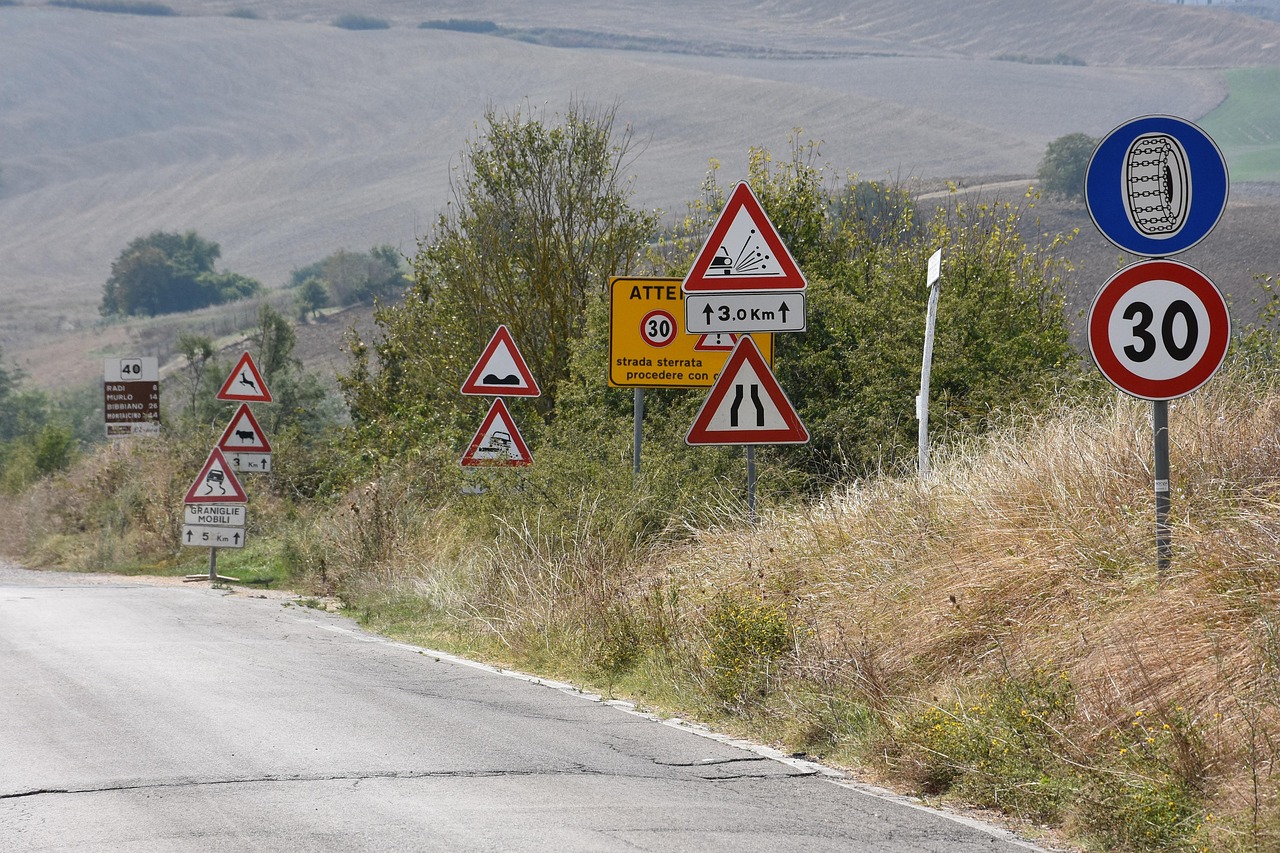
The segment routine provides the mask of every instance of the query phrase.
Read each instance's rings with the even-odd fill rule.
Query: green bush
[[[1001,809],[1010,814],[1041,821],[1057,821],[1079,786],[1069,760],[1071,747],[1065,733],[1072,720],[1075,704],[1074,692],[1067,675],[1043,669],[1021,678],[1004,677],[977,694],[905,715],[895,736],[903,751],[900,760],[927,794],[949,794],[978,805]]]
[[[781,668],[794,647],[793,627],[785,611],[775,606],[757,601],[726,597],[715,604],[707,616],[705,664],[710,692],[729,706],[742,706],[761,700],[781,681]]]

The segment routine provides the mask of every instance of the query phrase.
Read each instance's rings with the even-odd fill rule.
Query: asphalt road
[[[784,760],[665,724],[554,685],[513,677],[364,633],[348,619],[248,593],[27,571],[0,564],[0,849],[7,851],[202,851],[773,851],[997,852],[1035,849],[1003,832],[857,790],[814,764]]]

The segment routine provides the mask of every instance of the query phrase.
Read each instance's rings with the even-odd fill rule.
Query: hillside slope
[[[355,8],[343,0],[171,0],[167,5],[185,14],[226,14],[235,10],[250,10],[263,18],[326,23],[353,12],[379,17],[397,26],[416,26],[424,20],[489,20],[506,27],[558,27],[679,41],[710,51],[728,47],[768,47],[776,51],[810,51],[989,58],[1011,54],[1048,58],[1064,52],[1092,65],[1182,67],[1280,64],[1280,29],[1276,23],[1236,13],[1227,7],[1160,4],[1147,0],[1063,0],[1053,3],[1028,3],[1021,0],[913,0],[817,0],[800,4],[792,0],[720,0],[696,3],[662,0],[641,4],[619,4],[588,0],[533,4],[500,0],[367,0]]]
[[[785,150],[788,131],[801,126],[837,170],[875,178],[1029,175],[1050,139],[1077,130],[1097,134],[1138,113],[1173,112],[1195,118],[1215,107],[1226,93],[1218,72],[1204,69],[1051,66],[968,57],[1071,51],[1094,29],[1061,27],[1056,39],[1022,43],[1010,16],[1028,16],[1033,30],[1052,33],[1062,14],[1115,16],[1111,46],[1145,39],[1125,34],[1131,6],[1150,12],[1167,32],[1181,26],[1202,53],[1219,43],[1236,45],[1237,59],[1262,62],[1270,55],[1259,40],[1268,32],[1280,44],[1280,27],[1237,15],[1183,18],[1208,12],[1116,0],[1057,4],[1053,11],[988,0],[957,10],[933,1],[907,6],[890,2],[789,4],[730,1],[691,5],[659,0],[640,9],[576,0],[555,4],[367,2],[355,10],[388,18],[395,27],[354,33],[329,24],[352,6],[321,0],[248,3],[174,0],[181,17],[143,17],[30,6],[0,8],[0,287],[11,301],[0,319],[0,348],[12,352],[92,323],[111,262],[130,239],[154,230],[195,230],[222,245],[224,266],[278,287],[291,270],[341,248],[360,250],[387,242],[410,254],[448,200],[449,171],[486,108],[563,110],[572,98],[618,106],[639,142],[634,168],[637,203],[678,213],[696,191],[712,157],[722,160],[726,182],[740,177],[750,145]],[[692,47],[680,53],[550,48],[497,37],[416,28],[421,20],[453,17],[490,18],[512,27],[568,27],[676,39]],[[257,10],[260,20],[224,17],[232,9]],[[759,59],[761,47],[791,58]],[[807,50],[825,50],[825,58],[797,58]]]

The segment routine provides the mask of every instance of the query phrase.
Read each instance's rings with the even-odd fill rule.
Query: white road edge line
[[[721,743],[820,777],[827,782],[875,798],[934,815],[985,833],[1007,843],[1035,853],[1054,853],[1051,849],[1038,846],[1020,838],[1004,828],[928,805],[917,799],[849,778],[846,773],[809,760],[796,758],[771,747],[716,732],[703,725],[676,718],[663,718],[651,713],[639,710],[628,700],[605,699],[602,695],[587,692],[571,684],[478,662],[449,653],[380,637],[363,630],[322,623],[312,618],[306,618],[321,629],[346,635],[362,641],[384,645],[458,665],[552,689],[587,701],[606,705],[632,715]]]

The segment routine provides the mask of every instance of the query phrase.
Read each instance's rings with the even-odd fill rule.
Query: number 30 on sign
[[[1170,400],[1189,394],[1210,379],[1224,361],[1230,337],[1230,321],[1226,303],[1217,287],[1204,275],[1188,265],[1168,260],[1150,260],[1126,266],[1105,283],[1095,298],[1089,315],[1088,334],[1091,353],[1102,374],[1121,390],[1133,396],[1150,400]]]

